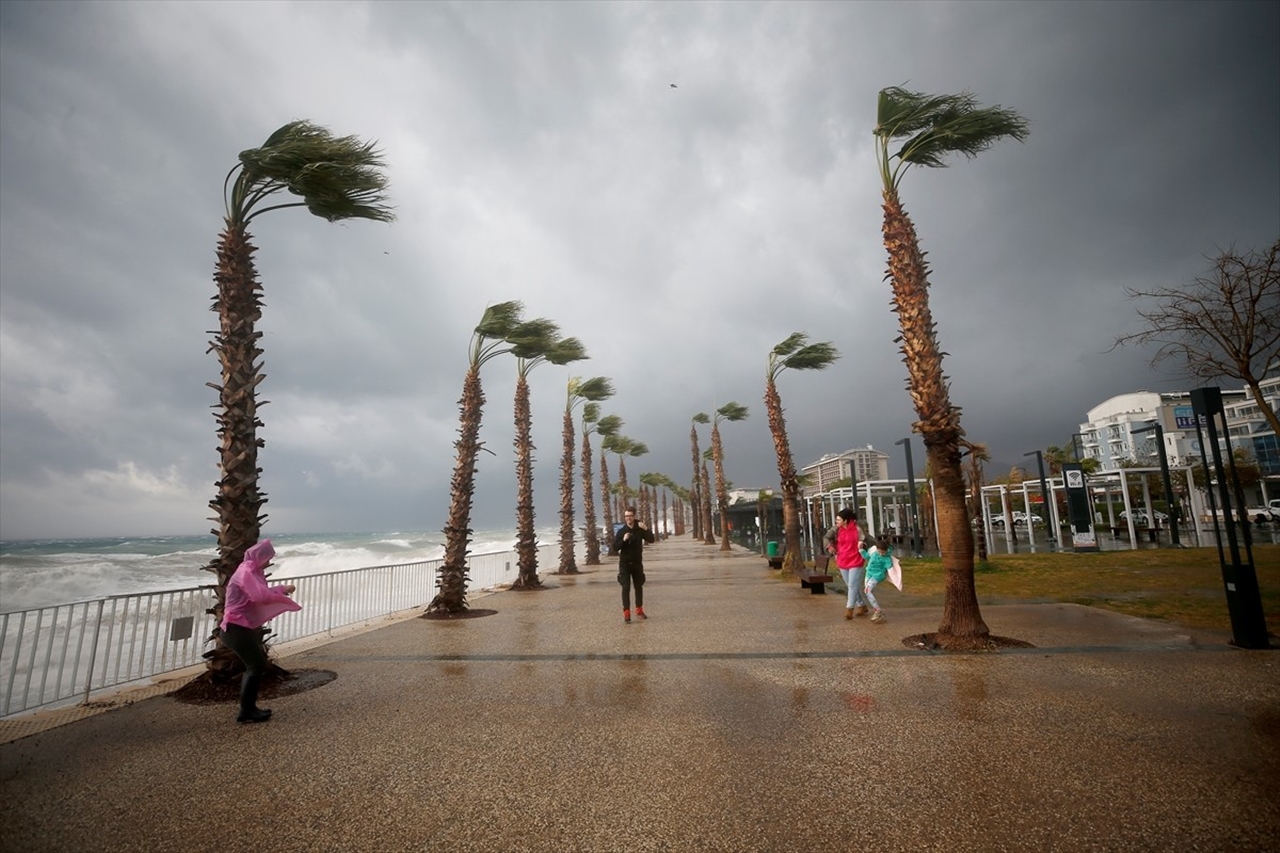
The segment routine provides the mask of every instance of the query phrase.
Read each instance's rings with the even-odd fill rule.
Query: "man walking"
[[[647,619],[643,606],[643,587],[645,580],[642,560],[644,543],[654,543],[655,536],[642,524],[637,522],[634,508],[628,508],[624,514],[624,524],[618,531],[614,538],[613,549],[619,556],[619,566],[618,581],[622,588],[622,598],[624,623],[631,623],[630,586],[635,583],[636,615],[642,619]]]

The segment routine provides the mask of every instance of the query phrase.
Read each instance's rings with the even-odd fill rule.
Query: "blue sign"
[[[1196,419],[1193,407],[1187,406],[1183,407],[1173,407],[1175,426],[1178,429],[1194,429],[1196,426]]]

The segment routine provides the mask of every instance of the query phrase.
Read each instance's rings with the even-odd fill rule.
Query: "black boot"
[[[260,676],[246,672],[242,679],[240,695],[240,710],[237,721],[241,723],[254,723],[266,721],[271,717],[272,712],[268,709],[259,709],[256,705]]]

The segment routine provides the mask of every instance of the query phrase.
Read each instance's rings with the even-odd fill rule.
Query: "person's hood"
[[[258,571],[262,571],[275,555],[274,547],[269,539],[264,539],[247,549],[244,555],[241,565],[250,564],[252,568]]]

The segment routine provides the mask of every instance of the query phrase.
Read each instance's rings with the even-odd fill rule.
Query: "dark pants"
[[[643,586],[645,582],[645,574],[641,563],[620,563],[617,579],[622,588],[622,601],[624,609],[630,609],[631,585],[635,585],[635,596],[637,608],[643,608]]]
[[[268,666],[268,658],[263,642],[261,629],[253,629],[229,623],[221,635],[224,644],[236,654],[246,667],[242,680],[240,695],[240,721],[257,711],[256,702],[260,680]]]

